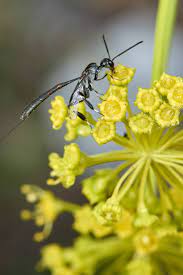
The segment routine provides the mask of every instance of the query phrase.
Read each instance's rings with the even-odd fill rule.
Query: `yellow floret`
[[[177,82],[178,81],[180,81],[180,79],[174,76],[169,75],[165,73],[163,73],[159,81],[155,81],[153,85],[158,91],[159,93],[163,95],[167,95],[169,92],[169,91],[173,89]]]
[[[180,111],[177,109],[166,103],[163,103],[160,107],[159,109],[154,112],[154,117],[158,125],[162,127],[167,127],[174,126],[179,124],[179,117]]]
[[[51,120],[53,129],[57,130],[61,128],[66,117],[68,112],[68,108],[64,101],[64,98],[61,96],[56,96],[54,100],[51,103],[51,109],[49,109],[49,113],[51,114],[50,119]]]
[[[154,123],[153,124],[153,119],[148,115],[143,113],[139,113],[139,114],[133,116],[129,118],[129,125],[131,129],[134,133],[140,133],[138,134],[147,133],[151,133],[152,128]]]
[[[158,239],[157,237],[152,230],[148,229],[144,229],[144,230],[139,231],[135,237],[134,242],[134,244],[136,248],[137,253],[140,255],[146,255],[150,253],[151,253],[157,249],[158,245]]]
[[[159,106],[161,102],[160,96],[159,96],[158,92],[154,89],[145,89],[139,88],[136,100],[136,104],[139,109],[145,112],[151,112],[157,109]]]
[[[31,219],[32,218],[32,214],[31,211],[30,211],[26,209],[25,209],[21,211],[20,215],[22,220],[27,221]]]
[[[70,169],[73,169],[77,167],[77,165],[79,165],[81,157],[81,152],[79,147],[76,143],[72,143],[68,145],[65,145],[64,148],[64,161],[65,165]]]
[[[169,102],[171,106],[179,108],[183,108],[183,82],[179,82],[173,87],[175,88],[170,91],[169,92],[167,96]]]
[[[127,87],[123,87],[119,86],[110,85],[108,90],[107,91],[103,97],[102,95],[102,99],[105,100],[109,97],[111,96],[115,96],[116,97],[121,101],[127,102],[127,94],[128,90]]]
[[[83,234],[86,234],[93,233],[95,237],[102,237],[108,235],[110,232],[111,234],[111,228],[107,227],[104,226],[99,223],[98,222],[95,217],[89,205],[85,205],[83,206],[75,212],[74,219],[75,217],[75,221],[73,225],[74,229],[79,232]]]
[[[106,101],[104,101],[100,104],[99,105],[100,110],[102,114],[103,115],[105,120],[110,121],[111,121],[115,122],[120,121],[125,118],[125,116],[127,108],[127,103],[125,102],[120,101],[118,97],[112,95],[108,97]]]
[[[104,119],[100,119],[96,124],[92,132],[93,136],[95,140],[98,144],[104,144],[112,140],[115,136],[116,128],[114,123],[112,122],[107,121]]]
[[[48,268],[52,269],[57,268],[62,266],[63,262],[63,250],[59,245],[55,244],[51,244],[44,246],[41,250],[41,256],[42,256],[41,260],[39,264],[42,268]]]
[[[110,84],[120,86],[124,86],[128,84],[133,79],[136,69],[132,68],[129,68],[124,66],[120,64],[115,67],[114,72],[110,71],[107,72],[107,76],[110,83]]]

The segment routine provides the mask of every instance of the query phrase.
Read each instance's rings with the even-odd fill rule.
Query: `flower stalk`
[[[154,52],[153,62],[152,73],[152,84],[154,80],[158,80],[162,74],[166,69],[167,64],[169,56],[169,52],[172,40],[173,33],[175,22],[176,15],[177,11],[178,0],[160,0],[158,6],[158,11],[156,21],[155,33]]]

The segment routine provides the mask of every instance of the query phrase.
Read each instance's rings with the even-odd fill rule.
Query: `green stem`
[[[137,210],[139,213],[142,209],[143,210],[146,208],[145,203],[144,194],[145,196],[145,190],[148,180],[147,181],[148,175],[150,168],[151,159],[150,158],[146,160],[146,163],[143,171],[141,180],[139,188],[139,194]]]
[[[165,71],[168,59],[170,46],[172,38],[175,20],[176,16],[178,0],[159,0],[158,10],[156,22],[154,52],[153,64],[152,73],[152,82],[159,79],[162,73]]]
[[[77,210],[80,209],[80,206],[76,204],[69,202],[65,201],[61,200],[63,201],[60,201],[60,206],[61,212],[64,208],[64,211],[73,213]]]
[[[87,167],[89,167],[105,163],[110,162],[114,162],[126,160],[135,160],[139,157],[138,156],[137,154],[127,150],[123,150],[119,151],[112,151],[107,153],[103,153],[91,156],[88,157],[87,162]]]

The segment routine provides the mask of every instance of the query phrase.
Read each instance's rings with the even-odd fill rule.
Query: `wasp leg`
[[[101,78],[96,78],[95,81],[99,81],[103,79],[108,75],[106,74]]]
[[[84,102],[87,104],[89,108],[93,110],[97,113],[101,114],[99,110],[95,109],[91,103],[86,99],[84,99]]]
[[[76,114],[79,118],[87,123],[90,127],[92,130],[92,125],[88,122],[85,116],[85,114],[84,116],[81,112],[77,111]]]
[[[97,95],[100,99],[102,95],[103,97],[103,94],[94,89],[94,88],[90,82],[89,85],[89,89],[92,93],[93,90]]]

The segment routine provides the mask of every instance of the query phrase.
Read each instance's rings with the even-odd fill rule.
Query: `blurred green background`
[[[1,94],[0,107],[1,136],[5,134],[16,122],[23,107],[42,92],[58,82],[68,80],[79,75],[86,65],[91,62],[99,61],[106,56],[105,49],[101,39],[103,32],[106,35],[112,56],[139,40],[145,40],[143,45],[118,60],[124,64],[137,68],[137,75],[131,87],[133,94],[137,86],[148,87],[150,82],[153,47],[153,36],[157,1],[149,0],[70,0],[13,0],[0,0],[0,90]],[[63,138],[64,130],[53,132],[51,128],[47,111],[50,103],[50,98],[30,118],[0,145],[0,164],[1,168],[0,181],[0,275],[30,275],[37,274],[34,267],[39,257],[39,251],[40,245],[32,242],[32,236],[35,229],[34,225],[30,223],[23,223],[19,217],[19,211],[27,206],[19,191],[21,184],[27,183],[32,184],[37,184],[44,187],[49,171],[47,163],[48,152],[56,151],[62,154],[64,142]],[[183,72],[182,52],[183,38],[183,4],[181,0],[172,51],[168,72],[179,75]],[[64,245],[70,244],[74,235],[71,229],[71,217],[65,215],[55,225],[53,233],[48,242],[60,242]],[[77,184],[69,190],[64,190],[60,186],[51,189],[63,198],[81,203],[83,199],[80,194],[79,179]],[[84,151],[90,153],[96,151],[108,150],[116,147],[112,145],[98,148],[91,139],[84,141],[80,138],[78,141]],[[73,89],[73,84],[64,90],[63,94],[67,102]],[[107,84],[99,84],[98,89],[104,90]],[[92,98],[93,102],[97,103],[96,98]]]

